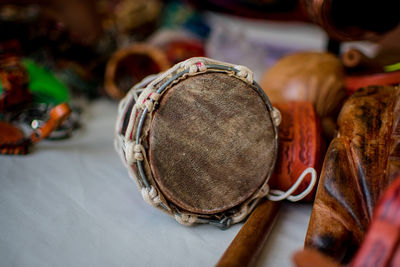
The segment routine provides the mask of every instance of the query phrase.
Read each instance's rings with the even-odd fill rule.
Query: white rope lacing
[[[177,222],[184,225],[189,226],[193,225],[197,221],[197,217],[192,215],[186,214],[175,214],[174,217]]]
[[[158,191],[152,186],[150,186],[150,188],[143,187],[141,190],[142,196],[145,201],[146,202],[151,205],[157,207],[161,202]]]
[[[203,57],[195,57],[186,60],[182,62],[178,63],[168,70],[162,73],[156,75],[152,75],[146,78],[141,82],[133,87],[130,91],[125,98],[128,99],[134,98],[136,103],[143,109],[146,107],[151,109],[154,107],[149,104],[145,104],[145,103],[150,94],[155,92],[154,87],[155,89],[156,85],[168,77],[171,77],[174,73],[180,69],[188,69],[189,74],[193,75],[199,72],[207,71],[206,64],[216,64],[230,67],[234,68],[239,71],[238,76],[247,79],[251,84],[253,81],[253,72],[246,67],[238,65],[235,65]],[[125,134],[125,139],[126,141],[130,140],[131,132],[134,126],[134,117],[136,116],[136,112],[131,112],[128,125]],[[142,92],[138,98],[138,94],[141,90]]]
[[[136,144],[135,142],[129,141],[124,141],[124,145],[123,148],[125,152],[125,155],[127,163],[130,165],[135,162],[138,161],[143,161],[144,159],[143,155],[144,151],[144,147],[140,144]]]
[[[313,189],[314,185],[315,185],[317,180],[317,176],[316,172],[314,168],[308,167],[310,168],[305,169],[294,184],[285,192],[280,190],[275,190],[271,189],[268,194],[267,198],[272,201],[280,201],[286,199],[290,201],[295,202],[300,200],[307,196]],[[295,196],[291,195],[300,185],[308,174],[312,175],[311,176],[311,180],[310,183],[305,190],[301,193]]]
[[[281,114],[280,111],[276,108],[274,106],[271,113],[274,125],[277,127],[280,125],[282,117],[281,118]]]
[[[237,74],[240,77],[245,79],[251,84],[253,84],[254,78],[253,72],[248,68],[244,66],[238,65],[234,66],[234,68],[238,71]]]
[[[249,213],[249,206],[247,205],[243,205],[239,212],[235,214],[235,215],[231,217],[233,223],[236,223],[241,221],[244,220]]]

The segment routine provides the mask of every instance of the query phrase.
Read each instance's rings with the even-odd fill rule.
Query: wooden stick
[[[250,266],[254,265],[259,254],[272,228],[278,213],[280,206],[280,202],[275,202],[265,199],[257,207],[250,216],[223,255],[217,264],[216,267],[237,266]]]

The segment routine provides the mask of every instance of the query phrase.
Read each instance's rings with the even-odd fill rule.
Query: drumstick
[[[250,266],[254,265],[259,254],[273,226],[279,210],[281,202],[274,202],[267,199],[264,199],[257,207],[249,217],[241,229],[216,265],[217,267],[234,266]]]

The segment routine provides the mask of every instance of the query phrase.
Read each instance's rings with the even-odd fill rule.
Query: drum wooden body
[[[325,148],[322,138],[320,121],[311,102],[294,101],[292,102],[282,103],[274,105],[280,110],[282,117],[282,121],[279,127],[279,145],[278,160],[276,167],[269,184],[271,188],[286,191],[291,187],[306,168],[313,167],[319,175],[320,172]],[[309,185],[312,177],[308,176],[293,194],[296,195],[304,191]],[[313,191],[304,198],[304,201],[312,201],[315,194],[316,186]]]
[[[116,131],[116,145],[133,178],[138,184],[146,201],[174,216],[178,222],[189,225],[195,223],[213,223],[224,227],[243,220],[257,203],[259,199],[268,193],[268,180],[274,168],[278,147],[278,128],[280,117],[279,112],[271,106],[268,99],[261,89],[252,79],[252,72],[242,66],[236,66],[203,58],[193,58],[176,65],[168,71],[135,86],[121,102]],[[139,90],[144,90],[138,98],[136,95]]]

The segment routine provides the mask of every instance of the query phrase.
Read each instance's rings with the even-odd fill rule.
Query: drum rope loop
[[[272,201],[280,201],[286,199],[292,202],[295,202],[300,200],[307,196],[312,190],[317,180],[317,176],[316,172],[314,168],[309,167],[305,169],[294,184],[285,192],[284,192],[280,190],[270,190],[267,196],[268,199]],[[301,193],[295,196],[291,195],[293,192],[297,190],[297,189],[306,177],[309,173],[311,176],[311,180],[309,184],[305,190]]]
[[[232,223],[236,223],[241,221],[244,220],[249,213],[249,206],[245,205],[240,209],[239,213],[231,217]]]
[[[175,214],[174,217],[177,222],[181,224],[189,226],[194,224],[195,222],[196,224],[197,218],[194,216],[192,216],[187,214],[183,214],[179,215],[180,214]]]
[[[253,84],[254,78],[253,72],[248,68],[244,66],[238,65],[234,67],[234,68],[239,71],[235,74],[238,76],[242,78],[244,78],[251,84]]]
[[[184,68],[189,70],[189,74],[193,74],[198,72],[201,71],[206,71],[207,69],[207,68],[204,62],[198,58],[193,58],[184,62],[183,65]]]
[[[145,102],[145,107],[146,107],[149,113],[151,113],[153,111],[154,107],[154,101],[148,100]]]
[[[273,106],[273,110],[271,112],[272,117],[274,125],[277,126],[279,126],[281,122],[281,117],[282,119],[280,111],[274,107]]]
[[[155,92],[151,92],[153,93],[150,93],[149,98],[156,102],[160,99],[161,95],[161,94]]]
[[[143,199],[149,204],[156,207],[161,203],[161,199],[160,198],[157,190],[152,186],[150,186],[150,188],[143,187],[141,191]]]
[[[125,143],[125,147],[124,148],[125,154],[127,161],[128,164],[131,164],[137,161],[143,161],[144,159],[143,155],[144,147],[140,144],[136,144],[135,142],[129,141]]]

